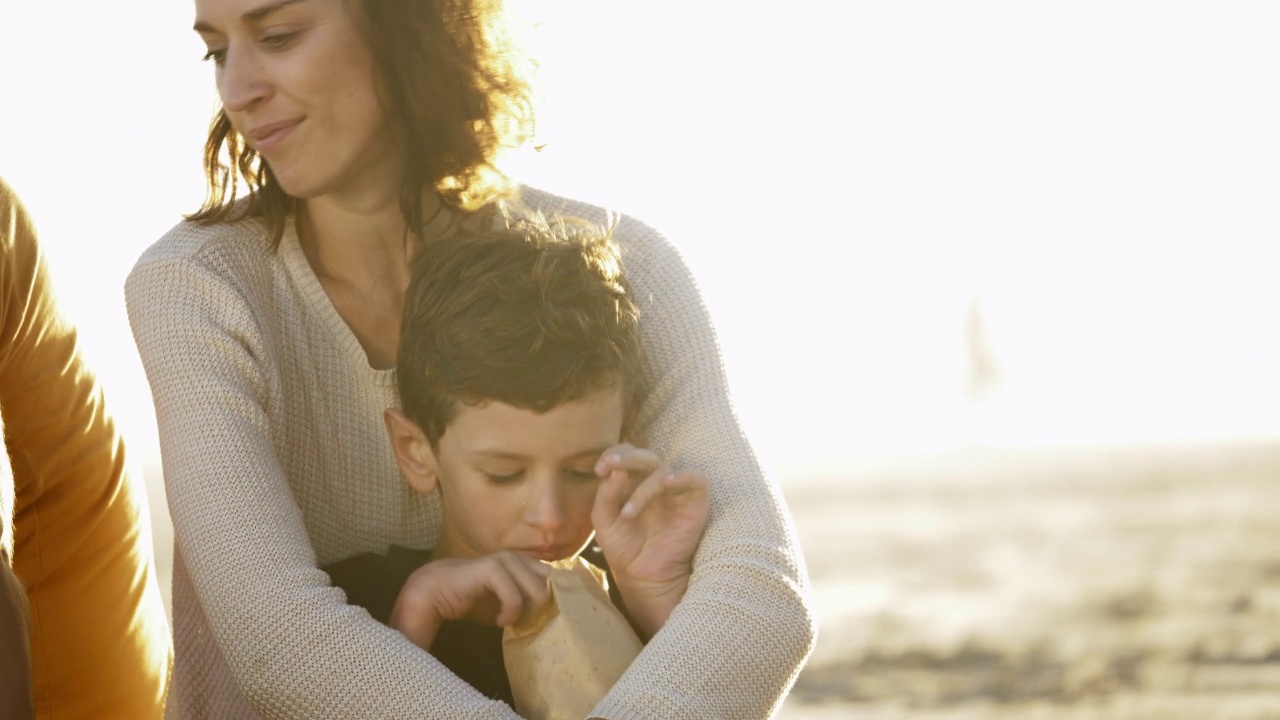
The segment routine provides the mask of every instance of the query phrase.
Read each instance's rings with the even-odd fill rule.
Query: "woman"
[[[382,410],[395,404],[394,357],[410,258],[443,233],[488,221],[515,190],[491,164],[498,151],[526,139],[532,124],[527,86],[502,34],[497,3],[487,0],[196,0],[196,29],[208,47],[223,106],[211,129],[205,157],[212,192],[203,210],[165,236],[142,256],[126,284],[130,318],[155,398],[176,545],[173,593],[176,661],[170,705],[180,717],[515,717],[507,707],[481,697],[406,639],[347,603],[317,566],[363,552],[384,552],[388,545],[431,547],[440,517],[437,498],[417,496],[400,478],[382,426]],[[779,703],[812,645],[814,632],[803,568],[778,490],[764,480],[733,416],[710,321],[684,264],[662,237],[632,219],[623,219],[615,234],[640,299],[649,393],[636,423],[643,440],[673,465],[697,469],[712,478],[712,514],[685,601],[595,713],[602,718],[767,716]],[[603,220],[600,210],[524,188],[520,200],[535,210]],[[235,176],[218,167],[225,151],[255,194],[233,203]]]

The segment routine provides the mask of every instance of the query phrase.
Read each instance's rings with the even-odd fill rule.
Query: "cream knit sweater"
[[[440,518],[437,498],[416,495],[400,477],[384,432],[382,410],[398,404],[393,370],[372,370],[358,341],[333,307],[305,259],[292,226],[274,251],[259,220],[217,225],[179,224],[142,255],[125,285],[130,322],[154,395],[176,547],[173,596],[176,657],[168,716],[180,718],[514,718],[506,705],[484,698],[399,634],[347,603],[317,566],[362,552],[385,552],[389,545],[432,547]],[[711,480],[711,517],[686,598],[594,714],[606,718],[755,718],[774,713],[811,648],[815,635],[805,570],[788,513],[777,487],[765,479],[733,414],[714,332],[694,283],[678,253],[657,232],[626,217],[615,232],[641,312],[648,392],[638,419],[638,438],[674,466],[701,469]],[[526,188],[523,200],[534,209],[604,221],[603,211]]]

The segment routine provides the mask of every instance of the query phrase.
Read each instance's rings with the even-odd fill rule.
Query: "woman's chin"
[[[322,194],[313,182],[308,182],[294,174],[277,172],[273,166],[272,171],[273,177],[278,186],[289,196],[297,199],[304,200],[315,198]]]

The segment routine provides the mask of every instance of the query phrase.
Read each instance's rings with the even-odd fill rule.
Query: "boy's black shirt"
[[[451,671],[481,693],[493,699],[501,700],[514,708],[514,703],[502,656],[503,628],[461,620],[442,623],[430,653]],[[343,589],[350,604],[363,607],[376,619],[387,625],[399,593],[409,576],[429,559],[432,550],[414,550],[392,545],[386,554],[366,553],[339,561],[320,568],[328,573],[334,586]],[[607,573],[607,567],[599,547],[593,543],[580,556]],[[614,585],[609,577],[609,593],[616,606],[622,607]]]

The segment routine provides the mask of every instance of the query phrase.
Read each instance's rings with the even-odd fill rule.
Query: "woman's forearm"
[[[248,706],[263,718],[342,717],[419,717],[429,708],[431,716],[459,720],[506,720],[515,716],[504,704],[477,693],[403,636],[350,606],[319,566],[299,499],[322,497],[347,509],[339,520],[364,508],[356,500],[378,501],[377,492],[357,493],[357,477],[342,485],[337,479],[347,467],[370,468],[374,453],[329,455],[327,464],[305,454],[321,429],[341,439],[383,431],[380,422],[365,423],[355,416],[358,399],[325,397],[336,409],[313,424],[282,414],[276,397],[306,408],[307,378],[288,375],[270,361],[276,354],[268,310],[278,311],[274,294],[263,298],[242,288],[239,280],[203,260],[162,254],[141,259],[125,287],[130,319],[156,403],[166,486],[175,534],[174,624],[203,623],[208,631],[200,635],[177,633],[178,651],[197,661],[221,664],[216,676],[175,675],[180,691],[239,707]],[[295,491],[285,470],[291,463],[311,475]],[[322,528],[332,543],[342,526],[332,515]],[[170,694],[170,708],[199,714],[180,705],[186,695]],[[283,450],[276,444],[283,435],[296,441]],[[350,489],[351,495],[328,495],[333,488]]]
[[[635,662],[594,711],[605,718],[653,717],[767,717],[777,711],[816,641],[816,627],[804,563],[786,506],[778,487],[765,476],[735,416],[711,320],[688,271],[677,252],[654,231],[625,217],[615,231],[636,297],[641,298],[641,330],[649,366],[645,400],[636,417],[635,436],[674,467],[701,472],[709,478],[710,519],[696,555],[687,593]]]

